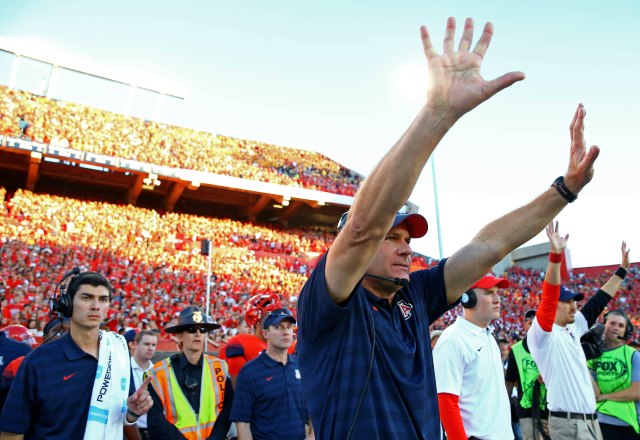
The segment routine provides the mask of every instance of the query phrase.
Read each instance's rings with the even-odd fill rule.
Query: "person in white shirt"
[[[152,368],[153,364],[152,360],[156,352],[158,337],[157,333],[147,330],[141,330],[135,334],[133,346],[133,354],[131,358],[131,366],[133,379],[137,389],[144,380],[144,373]],[[147,417],[146,414],[139,418],[135,426],[141,437],[137,437],[137,432],[132,432],[126,433],[128,439],[135,439],[140,438],[143,440],[149,439],[147,427]],[[125,432],[129,430],[125,427]]]
[[[448,438],[454,439],[465,438],[478,438],[490,440],[514,439],[511,423],[510,405],[506,388],[500,350],[489,325],[491,321],[500,317],[500,290],[508,287],[510,282],[506,279],[487,274],[462,295],[461,302],[464,308],[464,316],[457,319],[455,323],[443,331],[434,349],[434,364],[441,419]]]
[[[527,334],[527,340],[530,351],[547,388],[547,398],[549,413],[549,432],[552,440],[565,439],[603,439],[595,412],[596,408],[595,385],[588,370],[586,358],[580,343],[580,337],[586,333],[618,289],[624,277],[618,270],[585,305],[581,311],[577,311],[576,302],[585,297],[580,293],[576,293],[561,285],[561,265],[565,249],[567,245],[568,235],[562,237],[558,231],[558,223],[551,222],[546,230],[550,243],[551,250],[548,267],[543,285],[542,299],[532,325]],[[622,248],[622,267],[625,273],[629,266],[629,253],[623,241]]]

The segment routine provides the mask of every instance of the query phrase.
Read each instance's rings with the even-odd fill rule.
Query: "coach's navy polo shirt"
[[[241,369],[237,379],[231,416],[231,421],[250,423],[251,432],[254,439],[259,440],[280,439],[303,440],[305,436],[305,423],[309,418],[302,394],[301,379],[297,357],[293,355],[288,355],[288,361],[285,366],[263,352],[256,358],[249,362]]]
[[[447,301],[443,273],[446,259],[436,267],[411,273],[409,286],[398,291],[394,296],[392,305],[358,285],[347,302],[337,306],[328,295],[325,279],[326,253],[301,291],[298,307],[298,349],[303,389],[315,434],[317,439],[345,439],[355,418],[351,439],[439,439],[440,427],[437,397],[428,326],[450,308]],[[371,374],[357,417],[356,409],[366,383],[369,370]],[[371,359],[375,334],[375,353]]]
[[[98,362],[96,358],[79,348],[68,333],[59,339],[43,345],[32,352],[23,361],[14,380],[0,418],[0,431],[24,434],[26,439],[57,439],[62,440],[83,439],[87,421],[90,400],[97,369]]]

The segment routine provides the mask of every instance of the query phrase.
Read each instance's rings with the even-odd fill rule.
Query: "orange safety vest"
[[[204,354],[200,393],[200,412],[196,414],[187,399],[178,383],[171,365],[171,358],[167,358],[155,364],[149,372],[152,376],[151,383],[162,401],[164,415],[169,422],[177,427],[188,440],[199,440],[208,438],[212,431],[216,420],[223,407],[226,381],[228,376],[228,369],[226,361]]]

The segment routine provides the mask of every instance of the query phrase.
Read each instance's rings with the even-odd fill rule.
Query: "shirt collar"
[[[75,342],[72,338],[70,332],[68,332],[59,339],[63,351],[68,360],[77,360],[85,356],[89,356],[95,359],[95,357],[81,349]]]
[[[266,352],[266,350],[265,350],[260,353],[259,357],[262,361],[267,367],[272,368],[283,364],[280,362],[275,360],[269,356]],[[291,358],[289,354],[287,354],[288,364],[291,360]]]
[[[200,367],[202,366],[203,357],[202,353],[198,361],[195,365],[191,364],[182,351],[178,360],[178,364],[181,369],[185,368],[189,365]]]
[[[485,328],[480,327],[467,320],[463,316],[459,316],[456,321],[456,324],[469,331],[474,335],[479,335],[483,333],[489,334],[493,333],[493,327],[489,326]]]
[[[382,298],[372,293],[365,288],[366,298],[367,296],[368,301],[378,305],[392,309],[400,300],[408,300],[402,293],[402,289],[396,291],[390,304],[387,298]]]
[[[149,366],[145,368],[140,366],[136,361],[134,357],[132,355],[131,358],[131,366],[134,370],[136,368],[141,370],[146,371],[150,369],[153,365],[153,364],[150,360],[148,365]]]

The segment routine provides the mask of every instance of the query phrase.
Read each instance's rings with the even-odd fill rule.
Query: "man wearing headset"
[[[625,313],[619,310],[612,310],[604,315],[604,349],[601,356],[589,361],[589,367],[595,377],[600,391],[596,397],[598,418],[604,440],[615,440],[640,439],[639,413],[640,405],[640,353],[625,343],[633,334],[633,326]]]
[[[537,365],[547,389],[547,398],[549,413],[549,433],[552,440],[585,439],[603,439],[596,414],[596,406],[595,385],[587,367],[586,357],[579,339],[589,330],[619,288],[629,267],[629,252],[624,241],[622,245],[622,265],[616,272],[589,300],[578,312],[576,302],[584,298],[584,294],[574,292],[561,285],[561,266],[569,235],[563,237],[559,232],[557,222],[551,222],[546,229],[550,244],[549,262],[543,283],[542,298],[532,325],[527,334],[527,342],[532,356]]]
[[[71,318],[69,332],[55,341],[45,344],[24,359],[14,380],[0,419],[1,439],[63,438],[68,439],[96,438],[122,439],[123,424],[134,424],[139,416],[147,412],[153,403],[144,383],[136,392],[130,380],[130,362],[125,340],[121,336],[100,330],[100,326],[106,316],[113,290],[108,280],[96,272],[81,272],[76,268],[64,276],[52,305],[53,310]]]
[[[462,295],[461,302],[464,309],[464,316],[458,317],[454,324],[444,330],[433,352],[434,364],[441,420],[449,439],[470,438],[509,440],[514,438],[511,422],[510,403],[506,388],[500,350],[489,324],[493,320],[500,318],[501,290],[510,286],[509,280],[487,274]]]
[[[320,439],[381,438],[438,438],[440,426],[431,348],[429,342],[429,325],[454,305],[468,288],[511,251],[533,237],[583,189],[593,176],[593,165],[599,153],[597,146],[586,150],[583,136],[585,111],[579,104],[571,123],[571,150],[568,171],[533,201],[485,226],[468,244],[433,268],[411,273],[411,239],[426,235],[427,221],[419,214],[397,214],[408,199],[426,162],[442,138],[463,115],[503,89],[524,78],[521,72],[512,72],[491,81],[485,81],[478,71],[493,34],[493,26],[487,22],[476,46],[472,49],[473,21],[467,18],[457,52],[454,48],[455,20],[451,17],[447,23],[443,54],[439,55],[432,45],[427,29],[420,29],[428,67],[427,100],[410,127],[376,167],[359,190],[332,246],[319,260],[318,265],[301,291],[298,307],[298,349],[303,387],[316,437]]]

